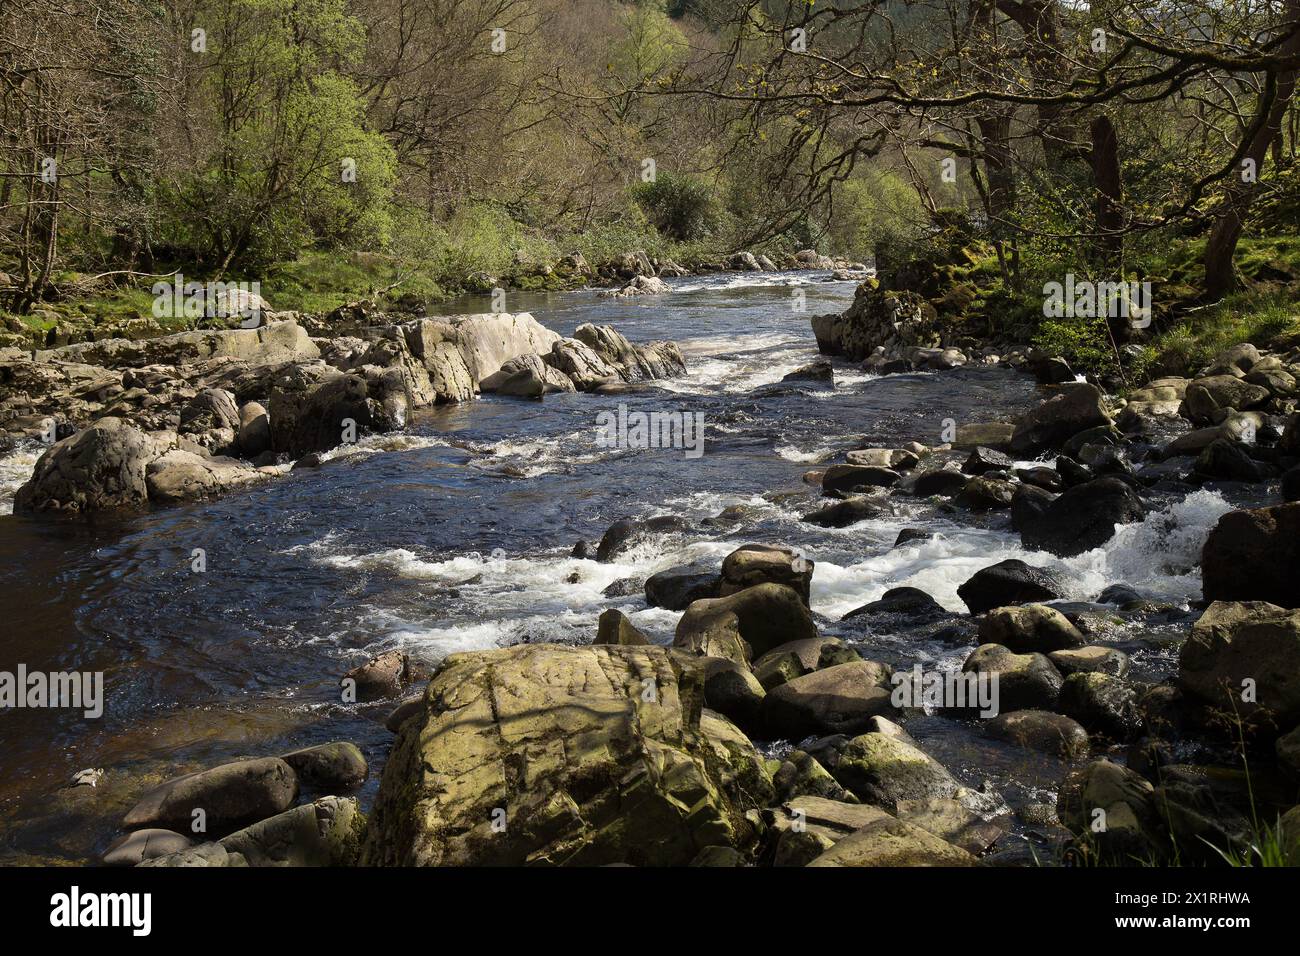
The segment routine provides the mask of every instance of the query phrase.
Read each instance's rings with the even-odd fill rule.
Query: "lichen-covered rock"
[[[1043,653],[1084,646],[1086,640],[1080,631],[1062,614],[1054,608],[1036,604],[998,608],[987,613],[979,625],[978,639],[980,644],[1000,644],[1018,653],[1038,652]]]
[[[1002,714],[987,723],[987,732],[991,737],[1013,743],[1018,746],[1067,758],[1085,757],[1089,749],[1089,737],[1084,727],[1070,717],[1041,710],[1019,710]]]
[[[229,855],[240,855],[249,867],[315,867],[356,865],[366,831],[366,820],[355,799],[328,796],[261,821],[224,838],[220,842]]]
[[[744,813],[751,808],[742,792],[729,793],[725,779],[735,768],[724,766],[702,727],[703,667],[691,658],[659,647],[525,645],[496,651],[451,655],[426,690],[423,712],[404,723],[384,773],[371,819],[364,863],[401,865],[574,864],[684,865],[706,846],[746,847],[754,836]]]
[[[811,614],[795,591],[783,585],[769,583],[755,586],[725,597],[695,601],[687,609],[677,625],[674,646],[713,656],[733,657],[730,653],[719,654],[709,649],[736,645],[739,641],[748,645],[754,656],[760,656],[773,648],[794,640],[817,638],[817,632]]]
[[[835,779],[866,803],[896,812],[900,801],[957,797],[965,792],[961,784],[936,760],[927,754],[905,733],[889,733],[869,732],[853,738],[840,753],[838,761],[832,772]]]
[[[942,343],[937,314],[922,296],[914,292],[890,292],[882,290],[873,281],[859,285],[852,304],[844,313],[821,315],[812,318],[812,327],[821,353],[844,356],[852,361],[862,361],[879,348],[887,358],[900,359],[910,347],[940,347]]]

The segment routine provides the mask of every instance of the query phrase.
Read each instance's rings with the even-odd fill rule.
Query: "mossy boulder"
[[[709,845],[745,849],[755,837],[745,812],[756,807],[747,789],[758,770],[738,770],[739,730],[711,738],[708,730],[723,725],[712,718],[702,727],[704,665],[692,656],[659,647],[526,645],[493,651],[451,655],[426,690],[422,712],[403,725],[381,781],[362,862],[378,865],[686,865]]]

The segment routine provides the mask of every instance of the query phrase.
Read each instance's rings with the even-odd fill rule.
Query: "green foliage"
[[[655,227],[668,238],[679,241],[692,241],[710,236],[717,224],[717,212],[714,206],[712,189],[709,184],[689,176],[664,171],[652,181],[639,183],[633,190],[634,197]]]

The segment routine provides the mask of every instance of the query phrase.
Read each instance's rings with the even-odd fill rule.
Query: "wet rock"
[[[1008,449],[1015,430],[1014,423],[975,423],[959,425],[952,443],[954,448],[963,450],[985,447],[1002,452]]]
[[[891,867],[914,866],[973,866],[976,859],[964,850],[950,844],[924,829],[888,816],[855,830],[807,865],[818,867]]]
[[[1256,509],[1233,511],[1223,515],[1208,536],[1202,551],[1202,590],[1207,601],[1266,601],[1284,607],[1300,607],[1300,503]]]
[[[896,713],[890,701],[891,691],[884,685],[890,675],[887,666],[871,661],[858,661],[837,665],[790,680],[769,690],[763,701],[762,722],[771,738],[798,740],[814,734],[857,733],[866,728],[871,717]]]
[[[1025,748],[1069,759],[1087,756],[1089,749],[1089,737],[1084,727],[1070,717],[1041,710],[1030,709],[1001,714],[988,722],[985,727],[989,736],[1012,743]]]
[[[696,601],[688,607],[677,625],[674,646],[700,652],[713,642],[733,643],[738,640],[748,645],[756,657],[788,641],[817,638],[816,627],[808,609],[794,590],[782,585],[769,583],[756,586],[726,597]],[[728,654],[713,654],[709,656],[732,656]]]
[[[1048,652],[1081,647],[1086,643],[1083,634],[1059,611],[1043,605],[1032,604],[1023,606],[998,608],[987,613],[980,623],[978,638],[980,644],[1000,644],[1017,653]]]
[[[916,478],[912,485],[912,491],[916,496],[927,497],[935,496],[946,497],[952,497],[964,489],[969,479],[960,472],[952,469],[941,468],[924,472]]]
[[[1018,468],[1014,470],[1014,475],[1025,485],[1053,493],[1059,493],[1064,489],[1065,483],[1061,476],[1054,468],[1043,466],[1028,468]]]
[[[620,610],[611,608],[603,612],[599,618],[597,635],[593,643],[597,645],[644,646],[652,643]]]
[[[969,475],[982,475],[989,471],[998,470],[1010,471],[1015,463],[1005,454],[983,446],[979,446],[974,449],[962,466],[962,472]]]
[[[404,701],[392,710],[385,720],[385,728],[390,732],[396,734],[407,720],[423,711],[423,695],[421,694]]]
[[[889,590],[879,599],[848,612],[842,619],[846,621],[857,618],[869,618],[881,616],[904,618],[910,622],[919,623],[949,617],[949,612],[923,590],[910,587],[898,587]]]
[[[949,843],[977,856],[987,851],[1006,831],[995,823],[988,822],[956,800],[944,798],[930,798],[921,800],[899,800],[897,817],[900,821],[920,827]]]
[[[328,451],[344,442],[352,432],[359,438],[365,431],[388,432],[405,426],[409,401],[398,369],[386,370],[371,366],[352,372],[343,372],[322,363],[293,366],[274,379],[269,398],[272,450],[297,457],[313,452]]]
[[[1060,393],[1017,420],[1010,446],[1011,452],[1021,454],[1036,454],[1048,449],[1059,446],[1073,436],[1087,429],[1111,424],[1101,391],[1091,384],[1081,383],[1064,387]]]
[[[644,520],[624,519],[616,522],[607,529],[597,548],[596,561],[608,562],[644,543],[657,537],[683,534],[689,531],[689,525],[684,519],[674,516],[659,516]]]
[[[354,798],[327,796],[254,824],[223,839],[219,842],[231,856],[239,854],[251,867],[335,867],[356,865],[366,832],[366,821]]]
[[[839,501],[803,516],[801,520],[821,527],[836,528],[847,527],[862,521],[879,517],[882,512],[880,506],[865,496],[858,496]]]
[[[166,829],[146,828],[129,833],[113,841],[105,851],[100,860],[105,866],[134,866],[144,861],[177,853],[193,846],[192,840],[182,834]]]
[[[349,670],[340,682],[345,691],[354,690],[356,702],[367,702],[399,695],[411,678],[409,659],[405,653],[399,650],[392,650],[379,655],[364,664]]]
[[[1118,606],[1122,607],[1143,600],[1142,595],[1130,586],[1123,584],[1114,584],[1105,588],[1097,598],[1097,603]]]
[[[368,764],[359,748],[351,742],[336,741],[295,751],[282,755],[281,759],[293,769],[300,781],[320,792],[335,792],[352,790],[360,786],[368,778]]]
[[[893,547],[897,548],[915,542],[921,542],[933,539],[933,533],[924,529],[908,528],[904,528],[899,533],[895,540]]]
[[[235,459],[226,457],[205,457],[184,450],[172,450],[151,461],[146,468],[146,484],[149,500],[156,504],[171,504],[218,496],[233,489],[267,479],[267,475]]]
[[[1017,532],[1041,520],[1043,514],[1054,499],[1055,495],[1035,486],[1021,484],[1016,490],[1011,500],[1011,528]]]
[[[156,446],[141,432],[121,419],[103,418],[81,431],[52,445],[37,461],[32,477],[17,490],[14,503],[14,513],[55,512],[80,514],[102,510],[143,506],[147,501],[146,467],[157,454]]]
[[[864,489],[882,487],[887,488],[899,481],[900,475],[891,469],[867,466],[839,464],[830,466],[823,475],[822,488],[825,493],[850,493]]]
[[[696,661],[662,648],[526,646],[449,656],[428,688],[426,712],[405,724],[385,767],[362,859],[364,865],[509,865],[536,864],[668,866],[688,864],[705,846],[729,846],[743,851],[753,840],[753,828],[743,815],[753,807],[740,787],[728,793],[713,746],[701,730],[704,669]],[[647,687],[654,690],[654,701],[646,702]]]
[[[1116,525],[1141,521],[1147,513],[1146,506],[1129,485],[1119,479],[1107,477],[1097,479],[1069,488],[1037,514],[1022,516],[1017,525],[1026,548],[1048,551],[1062,557],[1073,556],[1100,546],[1113,537]]]
[[[1286,774],[1293,780],[1300,780],[1300,725],[1297,728],[1279,737],[1275,743],[1275,751],[1279,765]]]
[[[298,795],[298,780],[292,768],[279,758],[260,758],[230,763],[170,780],[145,794],[125,816],[123,826],[129,829],[160,828],[188,831],[193,823],[195,810],[202,810],[210,832],[272,816],[292,806]]]
[[[1077,721],[1090,731],[1101,734],[1121,742],[1136,736],[1141,729],[1142,723],[1137,704],[1137,694],[1134,687],[1121,679],[1101,672],[1076,672],[1065,679],[1061,689],[1058,705],[1061,712]]]
[[[827,383],[833,384],[834,379],[833,368],[830,362],[824,361],[819,361],[810,365],[802,367],[783,376],[781,382],[796,382],[803,381]]]
[[[965,660],[962,673],[997,675],[997,703],[1000,714],[1019,710],[1050,710],[1056,707],[1062,684],[1062,678],[1048,658],[1040,653],[1017,654],[1000,645],[986,644],[979,647]]]
[[[1053,651],[1048,654],[1049,659],[1062,675],[1067,676],[1076,673],[1102,673],[1117,677],[1124,677],[1129,668],[1129,658],[1127,654],[1114,648],[1101,646],[1088,646],[1078,648]]]
[[[1016,559],[1009,559],[980,570],[957,589],[972,614],[979,614],[992,609],[1006,606],[1053,600],[1061,596],[1062,587],[1055,575],[1043,569],[1032,567]]]
[[[909,470],[919,462],[918,456],[909,450],[885,448],[868,448],[849,451],[846,456],[847,464],[900,471]]]
[[[163,856],[146,859],[138,865],[142,867],[196,868],[246,867],[247,863],[241,855],[231,854],[218,842],[207,842]]]
[[[1289,469],[1282,475],[1281,490],[1282,497],[1285,502],[1295,502],[1300,501],[1300,466]]]
[[[1179,653],[1179,680],[1184,689],[1202,701],[1249,720],[1267,718],[1286,731],[1300,723],[1300,610],[1287,610],[1265,602],[1215,602],[1205,611]]]
[[[694,601],[718,596],[719,574],[714,570],[699,563],[671,568],[651,575],[645,582],[644,589],[647,602],[650,606],[676,611],[683,611]]]
[[[983,477],[969,479],[954,500],[957,505],[979,511],[1000,510],[1010,508],[1016,492],[1016,486],[1009,481]]]
[[[237,441],[240,453],[249,458],[255,458],[271,448],[270,418],[266,408],[258,402],[248,402],[240,408]]]
[[[1194,465],[1194,471],[1201,476],[1225,480],[1255,483],[1265,480],[1267,472],[1265,467],[1250,457],[1246,446],[1241,442],[1235,442],[1222,438],[1217,438],[1201,452]]]
[[[641,579],[629,577],[616,580],[602,590],[602,595],[609,598],[622,597],[629,597],[642,594],[644,590],[645,584]]]
[[[799,594],[805,605],[809,603],[811,582],[815,566],[814,562],[787,548],[755,544],[748,544],[728,555],[723,561],[718,596],[724,597],[760,584],[771,583],[788,586]]]

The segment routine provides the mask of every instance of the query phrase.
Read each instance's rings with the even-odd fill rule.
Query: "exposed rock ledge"
[[[0,437],[59,438],[38,461],[33,476],[16,494],[15,511],[76,513],[205,497],[282,472],[290,460],[327,450],[367,433],[403,429],[412,411],[439,403],[464,402],[485,390],[539,398],[547,392],[613,390],[634,382],[683,374],[686,363],[673,343],[634,345],[611,327],[584,326],[565,339],[523,313],[470,315],[367,327],[351,337],[312,338],[292,320],[259,328],[189,332],[140,341],[114,339],[34,352],[0,349]]]

